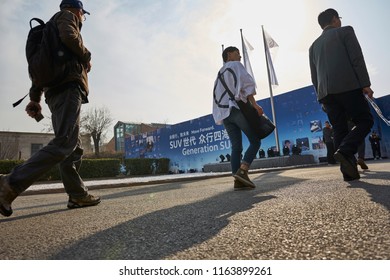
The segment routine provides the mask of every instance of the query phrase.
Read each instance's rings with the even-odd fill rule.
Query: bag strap
[[[229,88],[224,80],[224,78],[221,72],[218,72],[218,77],[226,91],[229,95],[231,99],[231,100],[235,101],[235,97],[234,95]],[[225,72],[226,71],[228,71],[233,75],[235,86],[237,85],[237,78],[234,72],[231,68],[226,68]]]
[[[243,111],[244,109],[242,105],[243,105],[243,102],[240,102],[236,100],[234,95],[229,88],[223,78],[222,74],[219,71],[218,73],[218,77],[224,87],[226,91],[229,95],[231,100],[235,102],[236,102],[237,106]],[[232,73],[235,80],[235,86],[237,83],[237,79],[235,75],[235,74],[232,69],[228,68],[226,70]],[[248,100],[247,103],[248,103],[252,106],[250,102]]]
[[[17,101],[18,102],[13,103],[13,107],[15,107],[19,105],[29,94],[26,94],[24,97]]]
[[[229,95],[231,100],[235,100],[234,94],[231,91],[224,80],[224,79],[221,73],[219,71],[218,73],[218,77],[221,83],[225,89],[226,91]]]
[[[29,23],[31,30],[33,27],[32,26],[32,22],[35,21],[39,23],[41,25],[45,25],[45,22],[42,20],[38,18],[32,18]]]
[[[229,88],[224,80],[224,78],[220,71],[219,73],[218,71],[218,79],[221,83],[225,89],[225,91],[222,96],[221,98],[221,100],[225,93],[229,94],[230,100],[235,101],[235,99],[234,95]],[[217,99],[216,100],[215,90],[214,88],[214,100],[218,107],[223,108],[229,108],[229,105],[221,105]],[[237,84],[237,79],[235,74],[232,69],[228,68],[224,71],[228,71],[232,73],[234,80],[235,84]]]
[[[217,82],[214,87],[213,94],[215,104],[220,108],[229,108],[229,105],[222,105],[220,102],[225,95],[226,93],[226,89],[225,91],[221,96],[218,101],[217,98],[217,97],[215,93],[217,85]],[[218,73],[218,79],[222,79],[220,77],[220,73]]]

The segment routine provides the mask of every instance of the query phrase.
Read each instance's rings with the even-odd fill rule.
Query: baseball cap
[[[88,11],[84,10],[82,2],[77,0],[62,0],[60,6],[61,10],[63,8],[75,8],[82,9],[83,13],[86,14],[90,15],[90,13]]]

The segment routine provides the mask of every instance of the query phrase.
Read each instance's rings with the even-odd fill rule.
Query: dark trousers
[[[36,153],[22,165],[15,167],[9,176],[9,182],[13,189],[18,193],[22,193],[43,175],[57,164],[59,164],[62,182],[68,195],[75,198],[87,195],[87,190],[78,172],[81,164],[81,160],[83,152],[79,135],[80,112],[83,94],[78,86],[72,85],[62,91],[47,97],[46,102],[52,114],[52,121],[55,137],[48,145],[44,147]]]
[[[357,150],[358,156],[358,158],[364,160],[365,158],[365,141],[363,141],[358,147],[358,152]]]
[[[370,131],[373,124],[373,116],[371,115],[368,103],[363,94],[361,89],[338,94],[331,94],[321,100],[324,106],[330,122],[332,124],[334,132],[334,139],[335,149],[337,149],[351,157],[357,152],[358,148]],[[350,131],[348,128],[348,120],[352,120],[355,126]]]
[[[372,150],[373,155],[374,159],[379,158],[381,158],[381,152],[380,145],[379,143],[377,144],[371,144]]]

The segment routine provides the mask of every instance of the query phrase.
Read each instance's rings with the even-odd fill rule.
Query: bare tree
[[[90,109],[84,113],[82,113],[81,120],[81,130],[86,133],[89,133],[93,139],[95,151],[95,155],[99,156],[100,150],[101,141],[103,141],[106,133],[108,129],[111,125],[113,121],[111,114],[107,107],[104,106],[99,108],[95,107]]]
[[[44,120],[46,120],[42,123],[44,127],[41,131],[44,133],[53,133],[54,131],[53,125],[52,122],[51,115],[44,115]]]

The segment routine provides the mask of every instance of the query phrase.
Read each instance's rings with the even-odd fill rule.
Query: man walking
[[[370,131],[373,124],[373,120],[365,94],[371,99],[373,94],[369,77],[361,48],[353,29],[351,26],[341,27],[341,18],[336,10],[332,9],[328,9],[318,15],[318,22],[323,30],[321,36],[315,40],[309,50],[309,56],[312,82],[316,90],[318,100],[323,106],[334,129],[334,142],[336,151],[333,157],[341,163],[340,169],[343,175],[345,181],[355,180],[361,178],[357,169],[356,159],[354,155],[357,151],[359,146]],[[349,132],[348,125],[348,120],[351,120],[355,126]]]
[[[29,116],[34,118],[41,114],[40,100],[43,92],[52,115],[52,121],[55,137],[48,145],[44,147],[23,164],[14,168],[11,174],[0,176],[0,213],[5,216],[9,216],[13,213],[11,205],[15,198],[23,192],[44,174],[57,164],[59,165],[62,181],[69,198],[67,208],[76,208],[97,205],[101,198],[90,195],[78,172],[83,152],[79,135],[81,103],[88,103],[88,81],[87,74],[91,68],[91,54],[84,45],[80,32],[85,15],[90,13],[84,10],[82,2],[74,0],[63,0],[60,5],[60,11],[54,17],[62,43],[69,49],[75,58],[69,62],[67,74],[63,80],[53,87],[47,88],[37,88],[33,83],[29,94],[31,100],[25,109]]]
[[[330,124],[329,121],[325,121],[325,126],[323,129],[323,139],[326,145],[327,151],[327,160],[328,164],[336,164],[334,157],[335,150],[334,149],[334,144],[333,137],[334,139],[333,133],[333,129]]]
[[[369,140],[371,144],[372,151],[374,160],[379,159],[381,159],[381,151],[380,142],[381,138],[380,137],[376,132],[377,131],[372,131],[371,135],[369,136]]]
[[[235,179],[234,184],[234,189],[237,190],[255,188],[255,184],[249,180],[248,171],[260,147],[260,140],[252,129],[237,105],[236,100],[242,100],[245,102],[250,102],[257,111],[259,115],[263,115],[263,109],[255,102],[254,95],[256,94],[255,87],[255,83],[253,79],[240,62],[241,57],[239,51],[236,47],[227,47],[222,54],[224,65],[220,70],[214,85],[213,115],[214,119],[217,124],[223,124],[229,136],[232,145],[231,162],[232,173]],[[241,162],[241,154],[243,150],[242,143],[242,131],[247,137],[250,143]],[[230,97],[229,92],[235,97]]]

